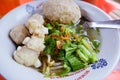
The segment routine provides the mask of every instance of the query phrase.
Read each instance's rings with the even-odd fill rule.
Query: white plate
[[[39,0],[41,1],[36,1],[25,4],[15,9],[10,12],[5,16],[4,16],[0,22],[0,73],[8,80],[46,80],[50,78],[44,78],[44,76],[40,73],[32,69],[19,64],[14,61],[12,57],[13,51],[15,50],[15,46],[12,42],[9,37],[9,31],[17,24],[21,23],[25,23],[25,22],[30,15],[35,12],[39,12],[39,11],[41,8],[41,3],[45,0]],[[118,30],[116,29],[100,29],[102,43],[101,44],[100,52],[98,55],[99,59],[98,63],[90,65],[90,67],[84,70],[80,70],[75,72],[68,76],[63,78],[64,77],[55,77],[52,79],[59,80],[101,80],[111,72],[118,61],[120,55],[119,52],[119,46],[120,42],[119,39]],[[82,8],[82,15],[86,16],[89,19],[94,21],[105,20],[110,20],[110,17],[105,13],[101,10],[92,5],[89,4],[81,1],[78,1],[76,0],[77,4]]]

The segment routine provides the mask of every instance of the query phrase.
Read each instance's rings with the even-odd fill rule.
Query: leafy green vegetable
[[[59,55],[61,60],[64,60],[65,58],[65,51],[64,50],[60,50]]]
[[[90,55],[90,62],[92,63],[97,61],[98,59],[95,51],[94,50],[92,45],[93,45],[89,40],[88,38],[83,38],[82,41],[83,45],[87,48],[87,51],[88,49],[91,54]]]
[[[56,41],[54,39],[50,38],[49,38],[47,42],[46,40],[47,44],[47,45],[43,52],[46,54],[53,54],[56,46]]]
[[[67,26],[66,29],[66,31],[70,32],[72,34],[76,32],[74,28],[72,27]]]
[[[92,42],[95,48],[93,49],[98,53],[99,52],[100,42],[101,41],[96,40],[92,41]]]
[[[78,47],[81,51],[86,57],[90,58],[91,54],[88,50],[84,45],[78,45]]]
[[[50,23],[49,23],[45,25],[48,29],[52,29],[52,27]]]
[[[44,25],[49,29],[49,33],[50,34],[46,35],[45,39],[45,43],[46,47],[43,52],[45,56],[49,54],[53,60],[58,61],[60,61],[64,64],[60,65],[63,66],[62,71],[60,68],[60,72],[56,73],[56,75],[61,76],[65,76],[69,74],[69,72],[75,71],[80,69],[85,68],[91,63],[93,63],[97,61],[98,60],[97,56],[97,52],[99,51],[100,42],[94,39],[95,40],[91,40],[86,34],[88,34],[87,31],[84,30],[84,26],[80,25],[77,25],[76,28],[76,30],[73,23],[70,24],[72,25],[60,24],[58,22],[54,21],[51,22]],[[61,46],[58,50],[57,46],[59,45]],[[57,41],[61,41],[60,42],[58,45]],[[43,68],[45,74],[45,67],[44,69]],[[47,64],[44,66],[47,67]]]
[[[67,76],[71,70],[71,68],[65,63],[63,66],[65,68],[60,72],[56,74],[59,76]]]
[[[76,51],[76,53],[80,60],[82,60],[84,62],[88,62],[89,58],[82,53],[78,48]]]
[[[86,65],[82,62],[76,57],[73,55],[69,55],[71,56],[67,56],[67,60],[68,60],[72,68],[72,71],[74,71],[78,70],[82,68],[85,68]]]
[[[86,38],[84,38],[81,40],[83,44],[89,51],[93,51],[93,46],[91,46],[89,39],[85,37]]]
[[[63,47],[61,48],[65,50],[65,55],[66,57],[70,55],[75,52],[76,48],[77,50],[77,45],[74,44],[70,42],[65,42],[67,43],[64,43]]]

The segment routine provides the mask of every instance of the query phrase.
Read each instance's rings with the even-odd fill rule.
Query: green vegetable
[[[70,26],[66,27],[66,30],[70,32],[72,34],[76,32],[74,28],[73,27],[69,28],[69,27]]]
[[[64,60],[65,58],[65,51],[64,50],[60,50],[59,54],[60,56],[60,60]]]
[[[46,40],[47,44],[46,47],[43,52],[45,53],[43,54],[53,54],[56,46],[56,41],[54,39],[50,38],[49,38],[47,42]]]
[[[73,55],[69,55],[71,56],[67,56],[67,60],[68,60],[72,68],[72,71],[75,71],[86,67],[86,64],[85,64],[76,57]]]
[[[96,40],[92,41],[92,42],[95,48],[94,49],[98,54],[99,51],[100,41]]]
[[[49,55],[51,56],[52,60],[56,61],[54,62],[61,61],[62,63],[63,68],[58,71],[55,75],[60,76],[65,76],[69,74],[69,72],[72,72],[80,69],[85,68],[91,63],[93,63],[97,61],[98,60],[97,55],[98,50],[99,52],[100,41],[98,41],[94,39],[93,40],[89,38],[90,37],[83,33],[87,33],[88,34],[83,28],[85,27],[81,25],[77,25],[76,28],[76,30],[73,23],[70,24],[72,25],[59,24],[59,23],[55,21],[51,21],[53,22],[47,23],[45,26],[49,29],[49,33],[50,34],[46,35],[45,39],[45,43],[46,47],[43,52],[45,56],[46,55],[50,54]],[[47,61],[46,64],[42,65],[46,68],[43,68],[43,73],[46,74],[47,69],[48,65],[47,67]],[[58,49],[57,47],[59,44],[56,45],[56,41],[60,41],[60,47],[62,48]]]
[[[45,25],[48,29],[52,29],[52,27],[50,23],[49,23]]]
[[[70,66],[69,66],[64,62],[63,68],[64,66],[64,69],[60,72],[56,74],[59,76],[67,76],[71,70]]]
[[[58,30],[51,30],[51,35],[55,35],[59,36],[60,35],[60,31]]]
[[[97,61],[98,59],[95,51],[94,50],[92,45],[88,38],[83,38],[82,41],[83,45],[85,46],[88,51],[89,49],[90,54],[91,52],[90,57],[90,62],[92,63]]]
[[[67,43],[64,43],[63,47],[61,48],[65,50],[65,55],[66,57],[70,55],[75,52],[76,48],[77,50],[77,45],[74,44],[70,42],[65,42]]]
[[[88,62],[89,58],[82,53],[78,48],[76,51],[76,53],[80,60],[82,60],[84,62]]]
[[[89,39],[85,37],[86,38],[84,38],[81,40],[83,44],[89,51],[93,51],[93,48],[90,43]]]
[[[81,51],[86,57],[90,58],[91,54],[88,50],[84,45],[78,45],[78,47]]]
[[[59,28],[60,30],[61,25],[57,22],[56,21],[52,21],[51,23],[50,21],[51,26],[55,27],[54,28],[58,30]]]

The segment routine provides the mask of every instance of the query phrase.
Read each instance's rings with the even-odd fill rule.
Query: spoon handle
[[[89,27],[93,27],[104,28],[120,28],[120,20],[112,20],[108,21],[104,21],[92,22],[86,22],[86,23]]]

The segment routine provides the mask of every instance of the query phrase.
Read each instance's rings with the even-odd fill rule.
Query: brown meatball
[[[75,23],[81,18],[81,14],[79,6],[73,1],[75,0],[49,0],[43,4],[43,8],[41,9],[43,9],[43,13],[45,16],[46,17],[51,20],[55,21],[59,21],[61,23],[70,24],[71,22]]]

